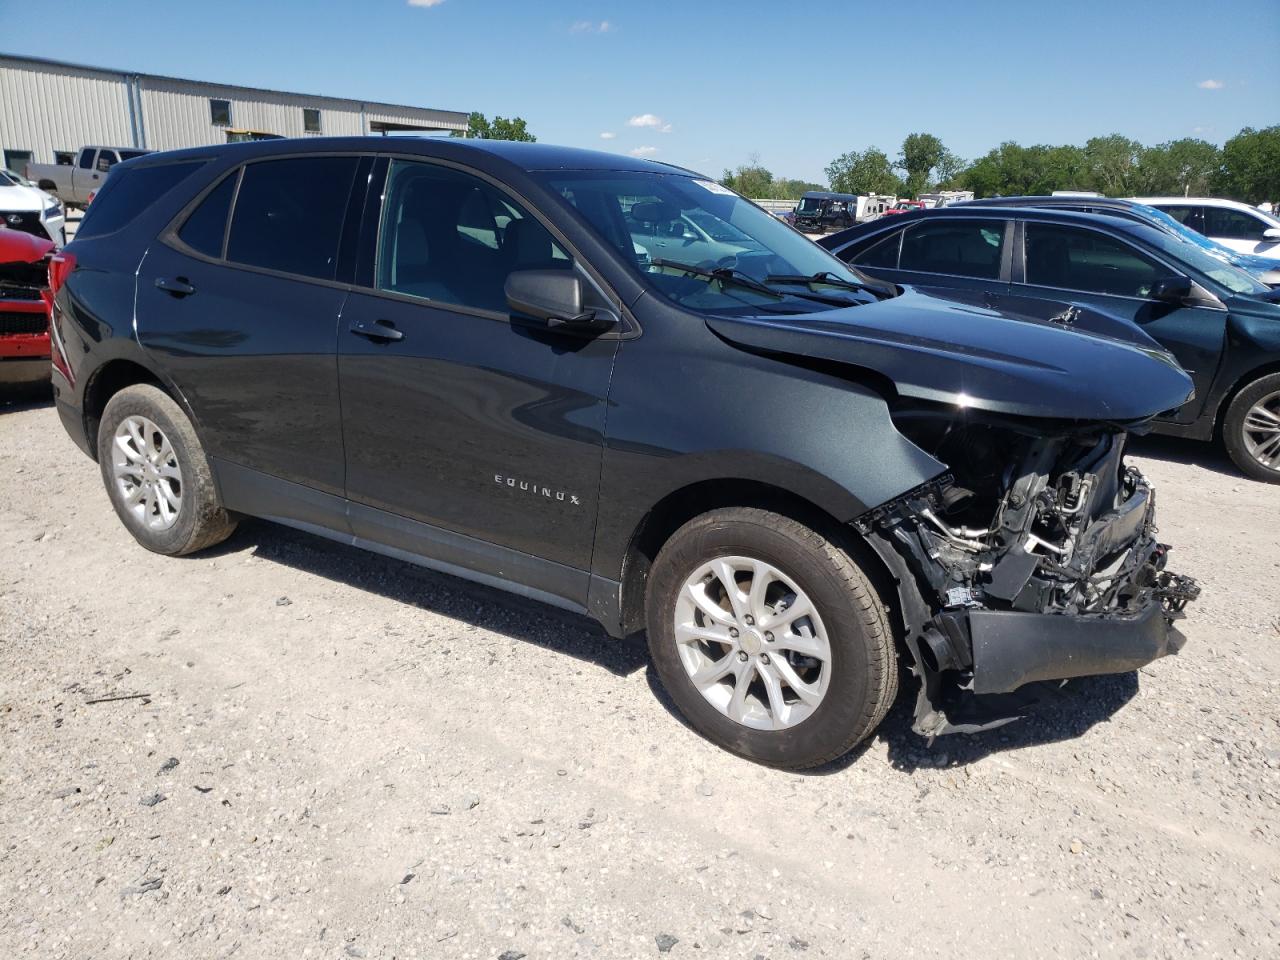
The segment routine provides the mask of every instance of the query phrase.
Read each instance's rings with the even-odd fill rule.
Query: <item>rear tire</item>
[[[1265,482],[1280,483],[1280,372],[1258,378],[1240,390],[1232,400],[1223,419],[1223,440],[1227,453],[1238,468],[1249,477]]]
[[[848,553],[805,525],[778,514],[752,507],[713,510],[684,524],[664,545],[653,564],[646,595],[649,647],[659,678],[684,717],[703,736],[726,749],[757,762],[788,769],[812,768],[838,758],[876,729],[897,694],[898,670],[885,609],[868,579]]]
[[[123,524],[141,545],[156,553],[172,556],[188,555],[225,540],[236,528],[236,519],[223,508],[206,457],[190,420],[175,401],[160,389],[148,383],[126,387],[111,397],[102,415],[97,436],[97,453],[103,480],[112,503]]]

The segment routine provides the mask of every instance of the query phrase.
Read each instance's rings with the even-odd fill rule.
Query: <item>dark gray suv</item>
[[[119,165],[53,269],[53,383],[66,431],[100,465],[107,498],[144,548],[178,556],[224,540],[243,516],[263,517],[594,616],[614,638],[645,630],[657,673],[692,726],[720,745],[758,761],[798,769],[834,759],[875,729],[897,693],[899,657],[919,680],[916,729],[929,736],[954,729],[947,713],[962,700],[1046,680],[1131,669],[1178,647],[1172,623],[1197,588],[1166,570],[1150,486],[1124,458],[1126,436],[1187,399],[1192,383],[1168,355],[1143,337],[1100,336],[1057,321],[1063,304],[1004,311],[950,292],[895,288],[864,277],[733,192],[688,170],[606,154],[491,141],[348,139],[237,144],[150,156]],[[683,251],[709,248],[650,225],[685,222],[716,238],[714,261]]]

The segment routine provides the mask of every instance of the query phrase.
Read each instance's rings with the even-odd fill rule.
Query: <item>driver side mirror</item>
[[[1193,285],[1191,279],[1183,276],[1169,276],[1157,280],[1154,284],[1150,295],[1152,299],[1167,303],[1180,304],[1190,297],[1193,291]]]
[[[597,332],[608,328],[616,322],[607,312],[584,308],[584,287],[581,277],[571,269],[529,269],[512,272],[506,279],[504,290],[508,305],[513,312],[544,321],[547,328],[566,331]]]
[[[1274,227],[1264,230],[1262,235],[1264,240],[1275,241],[1280,240],[1280,228]]]

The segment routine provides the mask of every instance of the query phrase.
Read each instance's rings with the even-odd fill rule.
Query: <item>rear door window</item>
[[[185,162],[138,168],[123,168],[108,179],[86,211],[76,236],[77,239],[87,239],[117,231],[131,222],[149,206],[200,168],[204,162]]]
[[[340,236],[358,159],[354,157],[298,157],[249,163],[244,169],[230,227],[226,258],[234,263],[331,281],[335,276]]]
[[[1204,223],[1203,208],[1191,205],[1168,205],[1159,207],[1163,211],[1186,226],[1203,233],[1205,232]]]
[[[95,151],[91,149],[86,149],[81,152],[78,165],[82,169],[92,169],[94,165]]]
[[[939,220],[912,225],[903,236],[899,265],[901,270],[996,280],[1000,277],[1006,222],[998,220]]]
[[[1025,233],[1025,271],[1028,284],[1095,293],[1148,298],[1157,279],[1167,276],[1172,272],[1139,252],[1128,244],[1096,231],[1053,224],[1027,222]]]

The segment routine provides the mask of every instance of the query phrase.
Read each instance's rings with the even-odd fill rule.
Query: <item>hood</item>
[[[39,288],[47,286],[47,266],[46,259],[54,250],[55,246],[51,241],[23,232],[0,226],[0,288],[9,287]],[[5,295],[0,292],[0,299]]]
[[[41,212],[49,202],[45,193],[38,189],[21,185],[5,184],[0,186],[0,211],[13,212],[26,212],[30,211]]]
[[[902,396],[1019,416],[1074,420],[1136,422],[1177,408],[1193,395],[1192,381],[1173,358],[1134,325],[1082,308],[1070,326],[1048,319],[1066,310],[1068,304],[933,288],[907,288],[901,296],[871,304],[798,316],[707,318],[708,326],[724,340],[755,352],[832,362],[870,370],[890,379]]]

